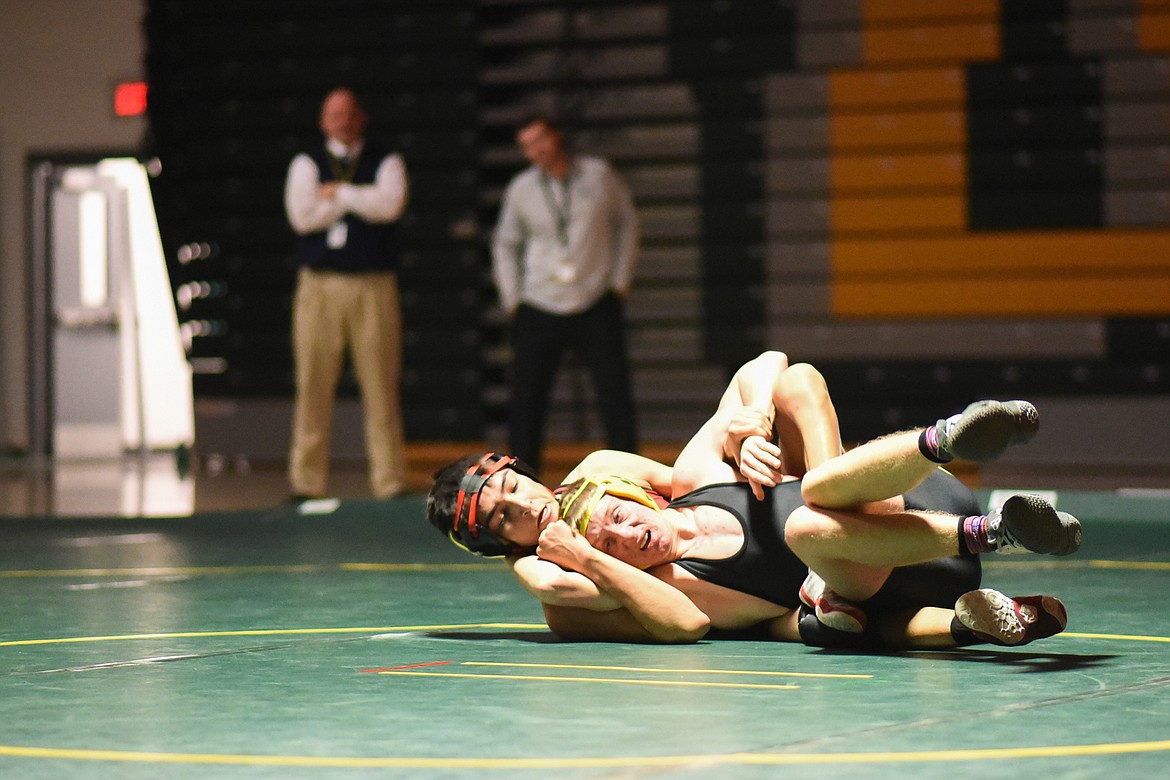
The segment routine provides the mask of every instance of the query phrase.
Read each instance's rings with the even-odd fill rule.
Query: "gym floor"
[[[1014,555],[985,559],[985,584],[1012,594],[1050,593],[1064,599],[1071,617],[1067,633],[1017,649],[990,647],[881,656],[754,641],[712,640],[684,647],[559,642],[543,626],[539,609],[501,564],[472,558],[447,543],[423,520],[423,500],[417,494],[380,502],[358,497],[298,507],[271,500],[267,508],[207,509],[168,519],[14,511],[4,500],[0,536],[0,776],[6,778],[343,778],[373,776],[538,778],[877,777],[1101,777],[1161,775],[1170,750],[1170,616],[1164,606],[1170,580],[1170,491],[1145,488],[1123,491],[1057,491],[1058,506],[1081,517],[1087,538],[1081,552],[1068,560]]]

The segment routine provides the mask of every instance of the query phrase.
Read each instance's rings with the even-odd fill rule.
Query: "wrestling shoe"
[[[963,534],[970,550],[977,553],[992,552],[1016,553],[1025,551],[1062,556],[1076,552],[1081,545],[1082,531],[1080,522],[1069,513],[1059,512],[1040,496],[1023,494],[1012,496],[989,515],[968,517],[963,522]]]
[[[1062,632],[1067,625],[1067,612],[1062,602],[1054,597],[1039,595],[1012,598],[992,589],[981,589],[968,592],[959,598],[955,605],[955,612],[960,623],[984,641],[1003,646],[1018,646]]]
[[[943,459],[960,458],[967,461],[984,462],[996,458],[1010,445],[1026,443],[1037,433],[1039,426],[1038,411],[1030,402],[1018,400],[1003,402],[990,400],[976,402],[968,406],[963,412],[937,422],[935,426],[938,456]]]
[[[810,570],[800,589],[799,595],[802,602],[816,613],[817,620],[829,628],[848,633],[864,633],[867,623],[867,618],[864,612],[856,605],[842,598],[829,587],[820,576]]]

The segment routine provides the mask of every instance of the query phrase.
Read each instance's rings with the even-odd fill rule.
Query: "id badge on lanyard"
[[[556,224],[558,240],[562,251],[562,258],[555,274],[558,281],[564,284],[571,284],[577,279],[577,270],[569,255],[569,226],[571,202],[570,197],[571,175],[567,177],[563,185],[563,197],[559,203],[554,195],[549,177],[543,173],[541,179],[543,192],[547,204]]]
[[[326,243],[329,248],[334,249],[340,249],[346,246],[348,235],[348,226],[346,222],[342,221],[338,221],[329,227],[326,236]]]
[[[343,183],[351,182],[356,174],[358,163],[358,157],[343,159],[337,158],[330,154],[329,159],[332,172],[336,181]],[[340,220],[330,226],[326,234],[326,244],[329,249],[340,249],[345,247],[348,239],[348,225],[344,220]]]

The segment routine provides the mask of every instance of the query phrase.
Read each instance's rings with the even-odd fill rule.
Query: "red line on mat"
[[[417,668],[431,666],[444,665],[448,665],[452,663],[451,661],[438,661],[432,662],[392,667],[377,668],[361,670],[359,673],[376,673]]]

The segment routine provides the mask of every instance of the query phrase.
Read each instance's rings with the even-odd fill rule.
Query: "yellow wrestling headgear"
[[[660,507],[643,487],[627,479],[615,476],[581,478],[570,484],[559,497],[560,518],[573,526],[584,536],[593,511],[603,495],[608,495],[631,500],[660,512]]]

